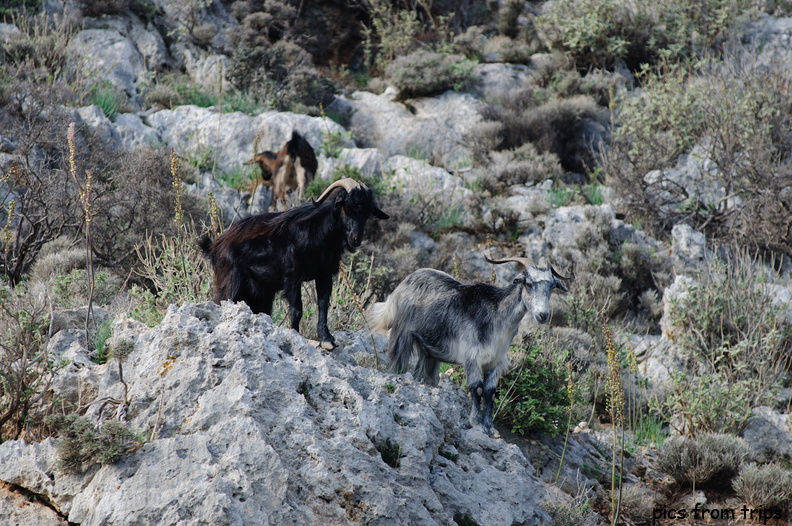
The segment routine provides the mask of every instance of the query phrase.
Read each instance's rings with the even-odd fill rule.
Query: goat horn
[[[335,188],[344,188],[347,192],[351,192],[353,189],[360,188],[366,189],[366,185],[351,178],[344,178],[332,183],[321,195],[318,199],[314,201],[312,200],[314,205],[317,206],[325,200]]]
[[[499,264],[509,262],[516,262],[522,264],[526,269],[534,265],[530,258],[520,257],[514,257],[506,258],[499,260],[493,260],[489,258],[485,255],[485,260],[490,263],[495,264]]]
[[[571,280],[575,277],[573,276],[565,276],[556,271],[552,266],[552,265],[548,263],[548,266],[552,273],[555,278],[565,280]]]

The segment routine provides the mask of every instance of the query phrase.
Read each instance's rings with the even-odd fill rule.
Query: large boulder
[[[379,148],[384,156],[405,155],[430,160],[433,164],[451,169],[470,164],[472,156],[468,148],[464,146],[464,136],[481,118],[479,111],[485,105],[471,95],[449,91],[437,97],[413,99],[406,103],[395,101],[395,90],[389,89],[381,95],[361,91],[353,93],[349,99],[339,98],[334,104],[338,112],[350,114],[350,128],[361,145]]]
[[[481,525],[544,524],[550,520],[539,506],[548,493],[519,447],[486,436],[480,427],[468,424],[469,402],[461,389],[445,377],[438,388],[417,384],[410,375],[397,376],[357,365],[350,351],[322,352],[295,332],[276,326],[268,315],[255,315],[243,304],[203,303],[170,308],[161,325],[147,331],[134,324],[116,324],[114,338],[136,342],[122,369],[128,390],[128,426],[149,441],[114,464],[88,466],[83,473],[64,473],[59,466],[55,438],[32,444],[11,440],[0,445],[0,479],[39,496],[72,523],[84,525],[145,524],[439,524],[451,526],[462,516]],[[99,376],[97,397],[125,398],[114,360],[105,365],[94,365]],[[357,354],[364,354],[367,337],[347,343]]]
[[[254,145],[258,152],[266,150],[277,151],[291,138],[292,131],[299,131],[318,153],[325,136],[330,133],[343,134],[345,129],[331,120],[286,112],[266,111],[254,117],[239,112],[223,113],[210,109],[187,105],[170,110],[166,109],[152,113],[144,121],[158,132],[162,143],[175,148],[182,156],[198,155],[209,149],[219,171],[234,171],[253,156]]]
[[[68,45],[68,51],[72,59],[83,73],[106,81],[125,92],[128,97],[134,97],[137,93],[137,81],[146,75],[147,70],[146,63],[143,56],[131,40],[117,30],[112,29],[86,29],[79,32],[71,39]]]

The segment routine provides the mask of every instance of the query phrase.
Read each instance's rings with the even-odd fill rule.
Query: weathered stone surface
[[[763,14],[758,19],[748,22],[744,27],[743,41],[747,48],[758,51],[758,63],[774,68],[792,69],[792,17],[773,17]]]
[[[131,41],[115,29],[86,29],[76,34],[71,40],[68,45],[69,52],[74,56],[74,60],[81,61],[81,68],[125,91],[128,96],[134,96],[136,92],[136,85],[138,78],[146,72],[146,67],[143,57]]]
[[[755,460],[759,462],[769,462],[788,461],[792,456],[792,430],[790,426],[789,415],[776,412],[771,407],[761,406],[753,409],[753,414],[749,419],[742,433],[743,438],[752,446],[755,456]]]
[[[395,92],[387,89],[381,96],[366,92],[355,92],[350,99],[339,99],[338,105],[342,110],[351,112],[350,128],[363,146],[377,147],[386,158],[396,155],[410,155],[432,160],[434,164],[451,169],[470,162],[472,157],[463,143],[463,137],[481,118],[478,111],[484,106],[482,102],[469,95],[449,91],[437,97],[409,100],[409,106],[394,100]]]
[[[67,521],[42,502],[30,499],[17,488],[11,485],[0,483],[0,516],[4,525],[11,526],[67,526]]]
[[[672,255],[675,267],[680,273],[686,269],[691,269],[700,268],[711,254],[707,247],[705,234],[695,231],[688,225],[679,224],[672,227]]]
[[[313,348],[297,333],[274,326],[268,315],[253,315],[245,305],[204,303],[171,308],[160,326],[142,332],[137,324],[116,325],[116,338],[135,340],[135,349],[124,364],[124,377],[129,387],[129,426],[153,439],[115,464],[90,467],[85,473],[69,475],[59,471],[54,439],[34,444],[13,440],[0,445],[0,479],[46,497],[71,522],[83,525],[144,524],[439,524],[453,526],[455,514],[467,514],[480,525],[545,524],[549,519],[538,505],[548,494],[519,447],[487,437],[478,426],[471,428],[467,420],[470,404],[461,390],[445,378],[436,389],[415,383],[410,376],[395,376],[355,365],[350,352],[366,354],[366,338],[347,342],[351,349],[328,353]],[[95,369],[100,376],[98,397],[123,395],[113,362]],[[388,441],[395,446],[390,466],[378,450]]]
[[[389,171],[392,177],[392,181],[397,185],[404,199],[420,200],[437,208],[449,211],[458,210],[462,221],[468,221],[470,217],[470,205],[469,201],[473,192],[465,187],[461,178],[454,176],[442,168],[438,168],[419,160],[400,155],[395,155],[386,160],[385,169]]]

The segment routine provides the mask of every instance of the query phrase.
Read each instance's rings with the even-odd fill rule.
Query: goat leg
[[[468,387],[472,401],[472,408],[470,418],[473,425],[481,424],[483,427],[482,399],[484,392],[484,383],[482,377],[481,369],[475,361],[465,363],[465,370],[467,379]]]
[[[494,428],[493,421],[493,416],[495,393],[499,377],[495,370],[486,371],[483,386],[483,408],[482,425],[486,433],[493,438],[500,438],[499,432]]]
[[[321,347],[330,350],[336,347],[335,341],[329,330],[327,323],[329,305],[332,289],[332,275],[316,277],[315,281],[317,293],[318,307],[317,333]]]
[[[291,327],[299,333],[299,325],[302,317],[303,311],[301,292],[301,283],[287,282],[284,289],[284,295],[289,305],[289,310]]]

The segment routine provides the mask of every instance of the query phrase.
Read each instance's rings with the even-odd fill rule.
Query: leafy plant
[[[343,132],[329,132],[324,134],[322,142],[319,148],[320,152],[331,158],[337,158],[350,141],[354,141],[354,134],[348,130]]]
[[[515,355],[515,366],[502,377],[496,395],[496,417],[511,428],[512,432],[522,434],[533,431],[554,435],[559,433],[566,422],[569,403],[567,392],[567,374],[563,355],[552,350],[547,344],[540,341],[526,344],[511,350]]]

